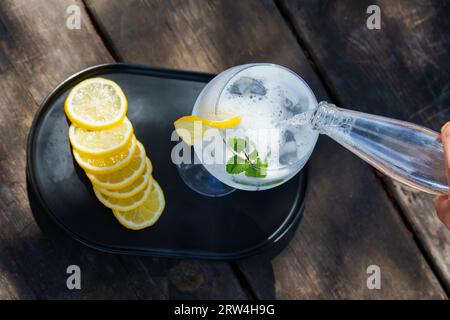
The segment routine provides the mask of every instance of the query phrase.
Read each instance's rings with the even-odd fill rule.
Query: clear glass
[[[264,63],[242,65],[231,68],[221,73],[205,86],[195,103],[192,114],[211,120],[223,120],[235,115],[241,115],[241,123],[235,127],[206,133],[203,140],[194,146],[195,156],[199,163],[179,165],[179,170],[184,181],[194,190],[207,196],[223,196],[237,189],[254,191],[272,188],[284,183],[298,173],[307,162],[316,143],[319,133],[327,135],[387,175],[405,184],[429,193],[448,193],[447,179],[444,164],[443,149],[438,133],[410,123],[373,115],[342,109],[325,102],[318,103],[313,93],[304,80],[287,68],[273,64]],[[242,142],[241,147],[237,147],[236,141]],[[236,165],[236,159],[243,160]]]
[[[241,123],[234,128],[218,131],[221,136],[213,151],[208,146],[210,141],[207,133],[205,139],[194,146],[196,156],[202,163],[203,168],[193,165],[188,167],[193,173],[187,178],[185,172],[181,172],[185,180],[190,180],[190,187],[201,193],[211,195],[211,180],[204,187],[198,176],[203,180],[205,170],[228,187],[252,191],[268,189],[278,186],[296,175],[307,162],[317,140],[318,132],[309,125],[281,126],[280,124],[298,114],[314,110],[317,105],[317,100],[309,87],[300,77],[285,67],[266,63],[262,64],[250,64],[234,67],[223,72],[213,79],[201,92],[194,106],[192,114],[211,120],[220,120],[236,115],[241,115]],[[236,154],[249,163],[246,171],[231,173],[227,171],[227,164]],[[242,139],[246,141],[247,149],[237,153],[229,139]],[[261,162],[263,170],[252,170]],[[251,160],[257,151],[258,157]],[[223,190],[217,193],[222,194]]]

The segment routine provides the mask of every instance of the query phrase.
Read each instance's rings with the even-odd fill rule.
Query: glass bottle
[[[449,190],[445,167],[443,146],[438,133],[424,127],[407,122],[340,108],[323,100],[309,116],[309,121],[312,127],[320,133],[328,136],[358,156],[383,173],[392,178],[407,185],[422,191],[433,194],[448,194]]]

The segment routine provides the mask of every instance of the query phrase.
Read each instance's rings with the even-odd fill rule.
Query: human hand
[[[450,231],[450,195],[438,195],[435,199],[435,206],[437,214],[439,218]],[[449,180],[449,186],[450,184],[450,122],[447,122],[441,129],[441,139],[444,147],[445,165],[447,172],[447,176]]]

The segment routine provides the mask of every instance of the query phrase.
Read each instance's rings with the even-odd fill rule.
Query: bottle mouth
[[[332,121],[333,117],[334,110],[338,109],[337,108],[334,104],[327,103],[326,101],[321,101],[318,105],[317,107],[312,114],[311,118],[310,119],[310,123],[313,129],[319,131],[322,135],[324,132],[324,127],[326,126]]]

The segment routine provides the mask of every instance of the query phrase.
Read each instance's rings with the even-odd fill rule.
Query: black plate
[[[214,75],[210,74],[153,68],[126,64],[108,64],[88,68],[70,77],[55,88],[44,101],[36,115],[29,134],[27,150],[27,173],[31,187],[44,211],[60,226],[74,238],[90,247],[107,252],[125,254],[213,259],[237,259],[258,253],[265,249],[287,242],[287,238],[294,233],[303,212],[307,181],[305,169],[290,181],[274,189],[256,192],[236,191],[227,196],[216,198],[205,197],[196,193],[184,184],[170,158],[171,150],[175,143],[170,140],[173,129],[173,121],[183,115],[190,114],[196,97],[204,86]],[[74,85],[87,78],[99,76],[114,80],[121,86],[129,100],[128,117],[133,124],[137,138],[143,143],[154,166],[154,176],[160,184],[166,196],[166,208],[158,222],[152,227],[139,231],[132,231],[124,228],[116,221],[110,210],[98,202],[84,173],[74,162],[69,146],[68,135],[68,122],[64,114],[63,103],[68,92]]]

